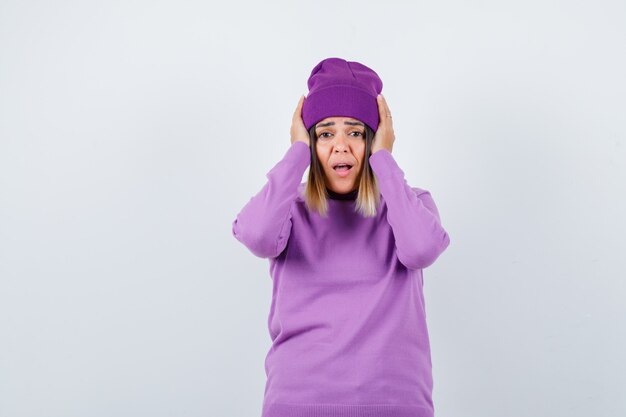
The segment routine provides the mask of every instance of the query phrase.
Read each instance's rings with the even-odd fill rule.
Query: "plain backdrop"
[[[272,295],[268,259],[257,258],[230,234],[235,214],[266,184],[266,174],[288,150],[291,117],[313,66],[331,55],[364,63],[379,73],[394,120],[396,138],[393,153],[409,184],[431,191],[452,244],[424,274],[433,363],[435,409],[437,417],[616,417],[626,415],[625,153],[626,143],[626,4],[621,1],[385,1],[238,1],[0,1],[0,417],[260,416],[265,380],[264,359],[271,342],[266,324]]]

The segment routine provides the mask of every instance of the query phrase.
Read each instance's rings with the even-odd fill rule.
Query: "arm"
[[[266,175],[268,181],[260,191],[254,196],[249,201],[238,214],[232,224],[232,233],[234,237],[245,245],[254,255],[264,258],[272,258],[277,256],[285,249],[291,230],[291,208],[297,196],[298,187],[301,182],[304,172],[310,163],[310,148],[303,142],[297,141],[292,144],[283,157]]]
[[[387,219],[393,231],[396,245],[396,253],[399,261],[409,269],[422,269],[430,266],[449,245],[450,239],[445,229],[441,226],[439,213],[429,191],[413,188],[408,185],[404,177],[404,173],[397,164],[391,153],[385,149],[381,149],[369,156],[370,165],[376,176],[380,192],[387,204]]]

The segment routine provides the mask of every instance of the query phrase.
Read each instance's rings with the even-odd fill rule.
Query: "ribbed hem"
[[[376,176],[378,178],[382,180],[397,176],[404,177],[404,171],[398,166],[397,162],[389,150],[383,148],[370,155],[369,160],[370,165]]]
[[[294,404],[275,403],[263,405],[262,417],[434,417],[433,409],[417,406],[387,405],[353,405],[331,404]]]
[[[279,162],[278,162],[267,172],[266,177],[269,179],[274,173],[278,172],[281,178],[288,176],[292,179],[291,174],[298,178],[296,181],[299,184],[305,171],[310,164],[310,149],[308,145],[301,141],[296,141],[290,145]],[[284,173],[285,170],[290,172],[288,174]],[[301,176],[297,177],[298,172]]]
[[[294,161],[301,163],[310,163],[310,150],[309,146],[305,143],[301,141],[294,141],[285,153],[284,158],[289,160]]]
[[[313,125],[327,117],[340,116],[344,116],[356,118],[367,124],[376,132],[379,124],[379,115],[378,106],[375,93],[370,91],[365,90],[353,85],[334,84],[323,88],[316,89],[308,95],[302,110],[302,120],[308,131]]]

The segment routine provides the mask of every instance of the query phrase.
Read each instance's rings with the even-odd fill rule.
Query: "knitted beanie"
[[[383,83],[375,71],[358,62],[350,61],[335,57],[323,59],[314,67],[307,82],[309,91],[302,108],[302,118],[307,130],[320,121],[328,117],[350,117],[358,119],[367,124],[373,131],[377,131],[379,122],[379,116],[377,100],[377,96],[382,90]]]

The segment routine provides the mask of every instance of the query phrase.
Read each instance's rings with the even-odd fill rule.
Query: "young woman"
[[[268,324],[272,344],[265,361],[266,381],[262,417],[434,417],[432,368],[423,289],[423,269],[431,265],[449,245],[450,237],[442,226],[437,208],[429,191],[408,185],[391,152],[395,138],[389,107],[381,94],[383,83],[373,70],[360,63],[337,58],[327,58],[314,67],[308,80],[309,94],[301,97],[292,119],[291,145],[283,157],[267,174],[267,183],[241,210],[232,224],[232,234],[255,255],[269,259],[273,288]],[[307,183],[300,182],[307,167],[309,171]]]

